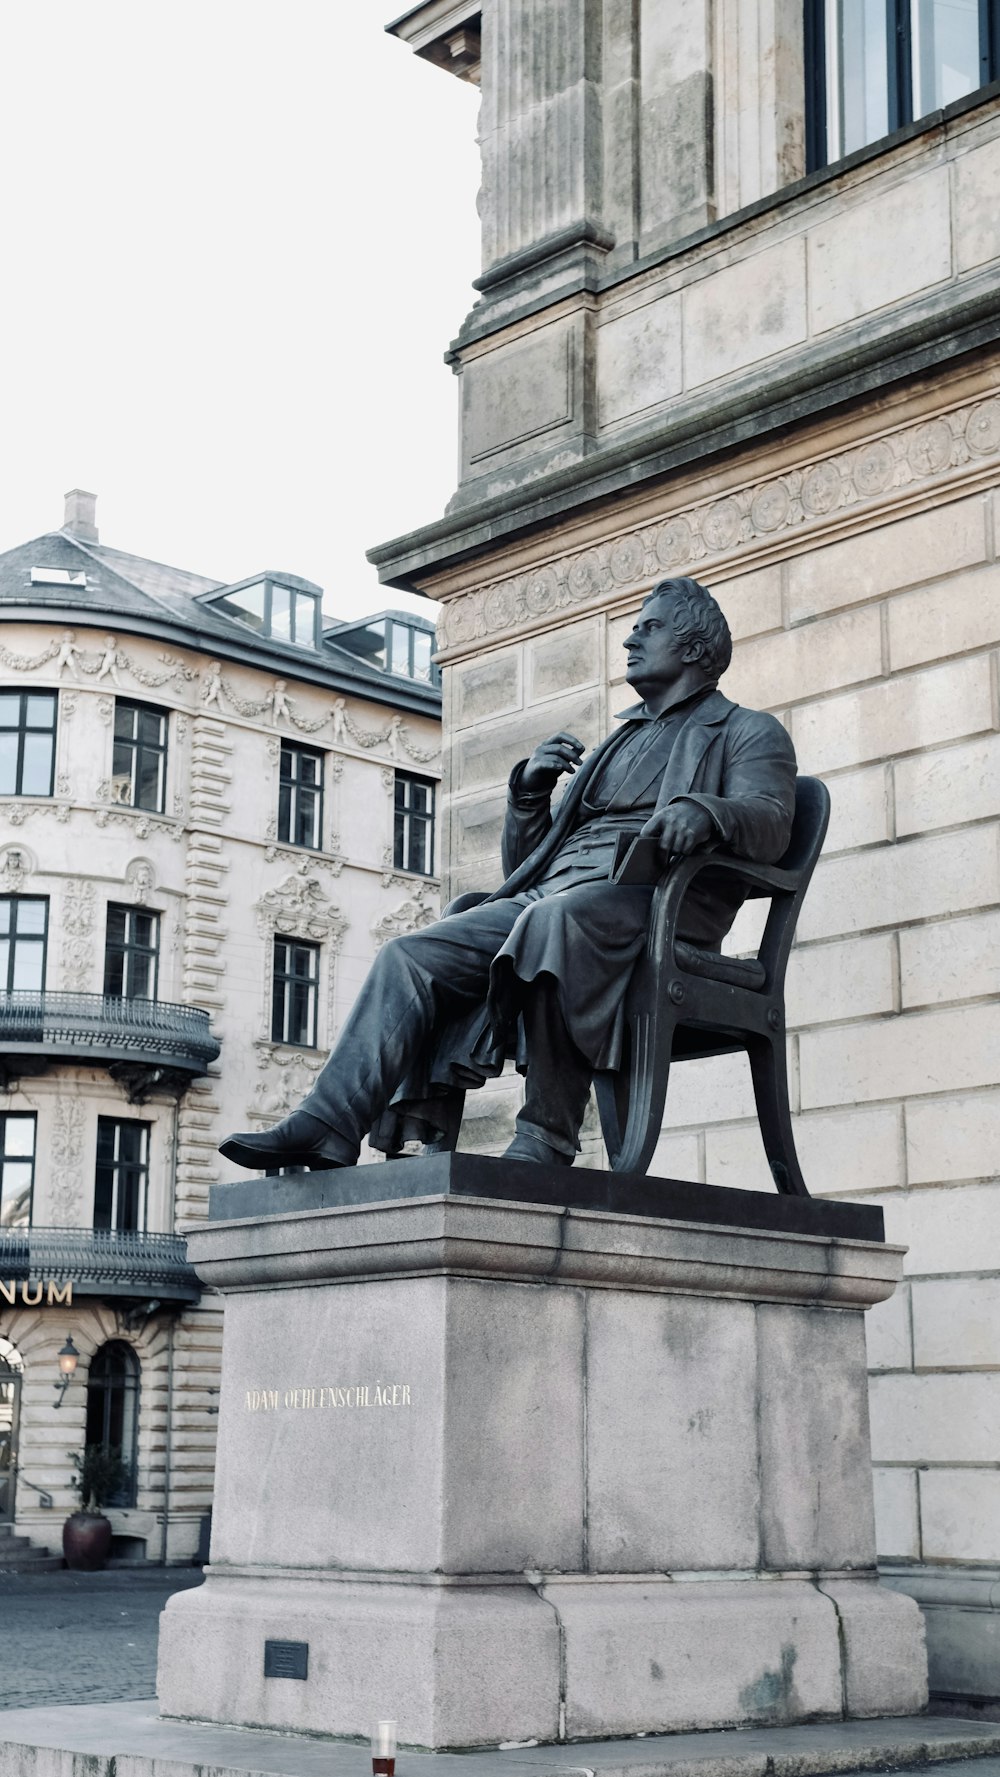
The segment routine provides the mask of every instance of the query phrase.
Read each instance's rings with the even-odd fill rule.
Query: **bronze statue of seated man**
[[[506,881],[493,895],[424,929],[389,941],[380,951],[315,1086],[299,1108],[269,1132],[230,1136],[220,1152],[242,1166],[273,1172],[283,1166],[333,1167],[354,1165],[364,1138],[392,1153],[404,1131],[433,1143],[448,1131],[448,1098],[497,1074],[512,1051],[527,1079],[510,1158],[572,1165],[594,1072],[617,1067],[621,1053],[625,988],[645,941],[654,880],[672,859],[706,847],[761,863],[777,862],[787,847],[794,810],[796,767],[793,744],[776,718],[733,704],[716,688],[733,652],[729,625],[711,593],[690,578],[662,580],[649,594],[626,641],[628,682],[643,700],[620,716],[621,726],[585,759],[582,742],[565,732],[544,741],[511,775],[502,850]],[[679,936],[717,950],[746,893],[736,877],[708,868],[700,874],[685,900]],[[655,842],[649,880],[627,884],[610,879],[623,837],[643,834]],[[572,779],[553,814],[551,791],[566,772]]]

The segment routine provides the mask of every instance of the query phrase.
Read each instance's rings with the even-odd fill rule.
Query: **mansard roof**
[[[401,709],[436,716],[440,713],[440,688],[378,669],[355,657],[326,634],[318,651],[258,635],[205,600],[227,589],[225,583],[79,538],[65,529],[38,537],[0,554],[0,621],[64,618],[67,623],[80,628],[104,628],[139,634],[278,673],[289,679],[316,683],[343,694],[368,697]],[[321,589],[297,576],[282,573],[276,576],[281,582],[319,593]],[[60,577],[58,583],[44,583],[45,569]]]

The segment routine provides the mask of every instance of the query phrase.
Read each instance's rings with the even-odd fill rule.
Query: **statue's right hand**
[[[584,751],[584,744],[568,732],[560,732],[544,741],[532,752],[521,773],[520,788],[529,793],[536,794],[552,789],[562,774],[575,772],[579,765]]]

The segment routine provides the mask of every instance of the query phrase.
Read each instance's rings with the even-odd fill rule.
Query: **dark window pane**
[[[286,843],[291,842],[292,832],[292,808],[293,798],[292,785],[286,782],[279,785],[278,836],[279,841]]]
[[[109,943],[124,945],[126,938],[126,925],[128,914],[127,909],[119,907],[109,906],[108,911],[107,935]]]
[[[131,921],[133,932],[133,943],[149,948],[153,945],[156,920],[154,916],[148,913],[137,911],[132,914]]]
[[[162,806],[161,789],[162,760],[159,755],[143,751],[140,755],[135,805],[146,810],[160,811]]]
[[[114,727],[114,737],[131,740],[135,737],[136,712],[134,708],[118,701],[115,708]]]
[[[94,1226],[126,1231],[141,1230],[145,1224],[146,1194],[148,1174],[148,1125],[137,1120],[98,1118],[97,1162],[95,1173]]]

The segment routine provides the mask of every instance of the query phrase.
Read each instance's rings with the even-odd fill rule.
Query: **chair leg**
[[[760,1038],[747,1044],[758,1117],[764,1148],[778,1192],[787,1195],[809,1196],[796,1153],[789,1106],[784,1032],[780,1032],[774,1039]]]
[[[595,1076],[596,1094],[612,1172],[646,1173],[660,1134],[667,1089],[674,1030],[674,1023],[640,1013],[630,1021],[630,1052],[622,1071]]]

